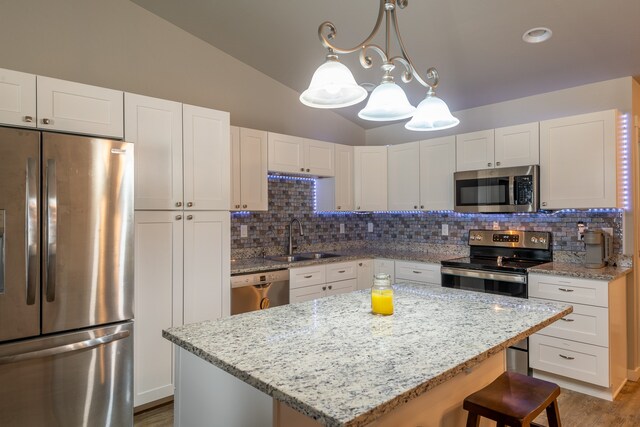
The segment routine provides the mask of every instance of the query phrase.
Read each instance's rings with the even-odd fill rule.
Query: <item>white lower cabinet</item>
[[[529,274],[529,295],[531,299],[549,300],[573,304],[573,312],[531,336],[529,340],[529,362],[535,377],[549,380],[557,383],[563,387],[612,401],[627,380],[626,357],[626,276],[612,281],[596,280],[536,274]]]
[[[357,261],[357,289],[368,289],[372,287],[373,281],[373,260],[368,259],[365,259]]]
[[[440,264],[435,264],[419,262],[395,261],[395,278],[396,282],[401,283],[405,282],[441,286],[441,281]]]
[[[351,292],[357,289],[357,263],[354,261],[347,262],[335,263],[324,265],[317,265],[290,269],[290,303],[294,303],[307,301],[338,294]]]
[[[135,212],[135,307],[134,360],[134,406],[140,406],[174,394],[174,355],[171,343],[162,338],[162,330],[191,322],[215,319],[229,314],[230,225],[228,212],[139,211]]]

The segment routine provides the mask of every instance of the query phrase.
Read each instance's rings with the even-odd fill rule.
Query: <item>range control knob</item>
[[[478,234],[475,236],[475,239],[479,241],[482,240],[482,235]]]
[[[544,244],[546,243],[546,239],[542,237],[540,238],[539,239],[539,243]]]
[[[531,242],[535,244],[536,243],[538,243],[538,238],[534,236],[535,237],[531,237]]]

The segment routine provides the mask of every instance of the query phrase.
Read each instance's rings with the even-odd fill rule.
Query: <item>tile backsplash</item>
[[[298,218],[303,224],[304,236],[300,236],[296,225],[294,229],[294,242],[302,250],[332,249],[373,244],[384,246],[391,244],[405,248],[424,248],[427,244],[431,249],[435,245],[467,245],[469,229],[493,229],[495,221],[500,229],[522,229],[553,232],[553,252],[571,254],[576,259],[584,252],[584,245],[577,237],[577,223],[582,222],[590,229],[612,228],[614,237],[614,254],[622,253],[622,213],[618,211],[597,212],[587,211],[565,211],[550,213],[520,214],[463,214],[452,212],[380,213],[317,213],[314,208],[315,184],[312,179],[294,179],[283,177],[269,177],[269,208],[268,212],[234,213],[231,220],[231,248],[233,258],[280,254],[285,253],[288,242],[287,226],[292,218]],[[240,225],[248,225],[248,238],[240,238]],[[442,236],[442,224],[448,224],[448,236]],[[373,232],[366,231],[369,223],[373,223]],[[340,233],[340,224],[344,224],[345,234]]]

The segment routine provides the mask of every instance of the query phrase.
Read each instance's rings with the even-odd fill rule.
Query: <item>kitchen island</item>
[[[489,383],[505,369],[504,352],[506,348],[571,312],[571,305],[519,299],[452,289],[401,284],[395,286],[395,313],[391,316],[375,316],[370,313],[369,292],[361,291],[234,316],[216,321],[193,324],[164,331],[163,336],[177,345],[175,425],[266,426],[374,426],[459,425],[465,417],[460,405],[465,396]]]

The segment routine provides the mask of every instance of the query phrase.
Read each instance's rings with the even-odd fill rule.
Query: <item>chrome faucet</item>
[[[293,255],[293,238],[292,240],[293,232],[293,226],[294,222],[298,222],[300,236],[304,236],[304,234],[303,227],[301,223],[297,218],[293,218],[290,222],[288,226],[289,236],[288,255]]]

